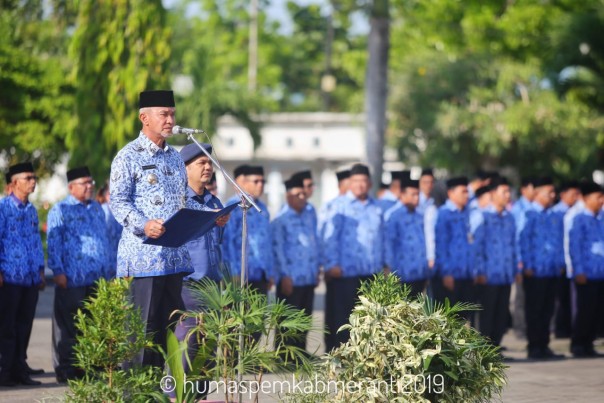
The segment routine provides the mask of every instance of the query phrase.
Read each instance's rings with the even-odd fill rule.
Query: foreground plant
[[[76,365],[84,370],[85,376],[79,380],[70,380],[66,400],[72,402],[138,402],[161,401],[166,399],[157,389],[162,375],[160,369],[150,367],[122,370],[122,363],[131,361],[143,348],[155,348],[145,333],[145,325],[138,311],[129,300],[129,281],[125,279],[115,279],[109,282],[102,279],[96,283],[96,292],[90,299],[85,301],[83,309],[79,310],[76,319],[76,327],[79,333],[75,347]]]
[[[465,310],[478,308],[472,304],[438,304],[427,298],[409,299],[409,292],[395,275],[379,276],[361,285],[359,301],[350,317],[350,322],[339,330],[350,330],[350,340],[325,356],[316,369],[316,375],[308,379],[312,393],[287,395],[286,400],[298,402],[318,402],[327,401],[348,402],[352,401],[403,402],[473,402],[489,401],[500,394],[506,382],[505,367],[498,349],[474,329],[468,326],[458,313]]]

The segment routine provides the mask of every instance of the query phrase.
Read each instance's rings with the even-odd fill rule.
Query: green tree
[[[97,179],[107,178],[113,156],[126,143],[134,138],[140,127],[138,119],[138,94],[143,90],[168,88],[168,64],[170,56],[170,30],[166,26],[166,13],[160,0],[79,0],[76,28],[71,45],[71,56],[75,61],[76,99],[75,108],[78,126],[66,137],[66,145],[71,154],[70,166],[88,165]]]

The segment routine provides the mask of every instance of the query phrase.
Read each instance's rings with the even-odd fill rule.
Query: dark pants
[[[409,298],[415,298],[424,292],[424,291],[426,287],[427,280],[416,280],[418,281],[402,282],[402,284],[407,286],[410,289]]]
[[[2,370],[0,378],[19,377],[28,376],[27,372],[26,355],[38,298],[39,291],[37,286],[22,286],[5,283],[0,289],[0,331],[0,366]]]
[[[523,282],[525,294],[525,313],[527,329],[528,348],[529,352],[542,350],[548,347],[550,339],[550,325],[554,310],[555,297],[558,278],[554,277],[545,278],[525,277]]]
[[[444,287],[442,277],[438,273],[433,279],[432,283],[433,287],[434,299],[439,302],[444,303],[445,299],[449,300],[451,305],[461,302],[473,303],[476,302],[475,289],[472,279],[454,279],[454,287],[452,291]],[[472,324],[474,324],[475,311],[460,311],[460,316],[467,320]]]
[[[325,322],[327,329],[325,336],[325,351],[328,352],[339,345],[348,341],[350,332],[346,331],[337,332],[340,327],[347,323],[356,301],[358,288],[360,283],[359,277],[343,277],[341,278],[332,278],[326,281],[325,310]]]
[[[131,284],[130,292],[133,303],[141,312],[141,317],[146,323],[146,333],[153,336],[153,342],[167,351],[166,340],[167,328],[174,329],[178,317],[171,315],[176,310],[184,310],[184,303],[181,295],[183,274],[179,273],[163,276],[134,278]],[[163,368],[164,364],[164,358],[160,352],[151,350],[143,350],[133,359],[132,365],[153,366]]]
[[[277,290],[277,298],[284,301],[288,304],[303,311],[308,315],[312,315],[313,310],[314,294],[315,285],[310,285],[306,286],[294,286],[292,294],[288,296],[283,295],[279,286]],[[306,350],[306,340],[308,331],[303,333],[300,338],[289,339],[285,339],[282,341],[288,345],[297,347],[303,350]],[[278,341],[276,337],[276,343]]]
[[[493,345],[499,346],[504,335],[508,327],[510,315],[509,308],[511,285],[484,285],[477,286],[479,303],[482,305],[482,309],[479,313],[479,329],[482,334],[490,339]]]
[[[571,342],[571,348],[580,347],[588,351],[593,350],[593,343],[596,338],[600,319],[604,310],[604,307],[598,303],[599,296],[604,292],[604,280],[592,280],[583,285],[574,284],[576,295],[576,304],[577,309],[575,317]]]
[[[558,278],[557,297],[555,320],[555,337],[562,338],[570,337],[572,326],[571,303],[571,294],[570,290],[571,286],[570,280],[565,275]]]
[[[70,379],[74,378],[79,371],[75,366],[75,362],[74,347],[76,343],[76,339],[77,331],[75,325],[75,316],[78,310],[83,307],[83,302],[93,294],[95,287],[91,285],[87,286],[65,288],[55,287],[54,305],[52,322],[53,360],[56,376]]]

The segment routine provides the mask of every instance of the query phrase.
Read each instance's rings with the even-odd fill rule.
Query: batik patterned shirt
[[[385,257],[386,265],[403,281],[408,282],[428,279],[428,271],[424,231],[424,224],[422,215],[415,211],[411,212],[407,207],[398,202],[397,203],[398,208],[390,210],[391,212],[386,220],[385,243]]]
[[[469,209],[465,208],[460,210],[452,201],[448,200],[439,210],[435,230],[435,255],[436,260],[435,264],[442,276],[452,276],[456,279],[467,279],[472,278],[473,271],[472,267],[473,255],[473,251],[472,247],[473,241],[473,235],[471,232],[469,218]]]
[[[474,261],[474,276],[482,275],[486,276],[487,284],[494,285],[508,285],[514,282],[516,274],[520,272],[517,267],[516,244],[516,236],[515,221],[511,213],[504,209],[500,214],[492,205],[483,210],[483,218],[474,232],[474,249],[476,254]]]
[[[27,286],[37,285],[41,282],[40,271],[44,270],[44,261],[43,248],[39,230],[39,223],[37,211],[31,202],[24,203],[12,194],[0,201],[0,271],[5,283],[14,285]]]
[[[316,216],[312,215],[314,210],[304,209],[299,213],[287,206],[271,223],[275,269],[279,277],[291,277],[294,286],[301,286],[316,285],[319,269],[320,245],[317,232]]]
[[[102,277],[106,277],[111,265],[110,258],[110,250],[104,213],[100,204],[92,200],[86,203],[79,201],[70,194],[68,197],[53,206],[50,210],[48,216],[48,265],[55,275],[66,275],[68,287],[78,287],[91,285]]]
[[[142,244],[145,239],[144,228],[148,220],[155,219],[166,220],[185,206],[187,179],[184,163],[179,153],[167,144],[162,149],[141,133],[139,137],[119,151],[112,163],[110,186],[111,191],[110,208],[115,218],[124,228],[118,249],[117,270],[117,277],[149,277],[192,272],[191,260],[186,245],[176,248]]]
[[[569,235],[570,251],[574,276],[581,274],[585,275],[588,280],[604,280],[604,222],[598,219],[596,215],[586,209],[584,209],[581,213],[575,216],[572,228]]]
[[[384,265],[384,248],[383,235],[384,229],[383,212],[376,200],[370,197],[363,201],[356,198],[352,193],[348,192],[341,201],[337,203],[325,228],[323,252],[326,270],[337,266],[341,268],[343,277],[369,276],[383,269]]]

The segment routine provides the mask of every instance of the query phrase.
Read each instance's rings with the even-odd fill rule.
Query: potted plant
[[[267,296],[256,291],[248,285],[243,286],[228,277],[225,281],[219,283],[206,279],[194,284],[191,290],[201,306],[198,310],[177,312],[181,319],[194,318],[196,325],[187,333],[187,340],[179,344],[173,335],[169,335],[168,352],[168,362],[172,373],[184,374],[182,359],[187,343],[193,338],[200,347],[195,358],[189,361],[190,370],[186,380],[213,380],[215,385],[220,385],[226,402],[237,401],[245,383],[242,379],[243,374],[254,375],[256,382],[261,382],[264,374],[280,372],[307,372],[311,367],[310,361],[305,351],[286,342],[304,336],[312,327],[312,317],[282,301],[269,302]],[[175,376],[177,401],[187,401],[194,398],[180,381],[184,376]],[[257,402],[258,396],[257,392],[254,398]]]
[[[334,401],[338,402],[365,401],[390,402],[394,401],[417,402],[469,402],[488,401],[500,394],[506,382],[505,367],[498,347],[494,346],[474,328],[468,326],[458,313],[463,310],[478,308],[472,304],[438,304],[427,298],[409,299],[409,291],[395,275],[379,276],[361,285],[359,301],[350,317],[349,323],[341,328],[350,330],[350,340],[325,356],[310,379],[316,388],[309,393],[288,395],[286,400],[294,402],[311,402]]]

